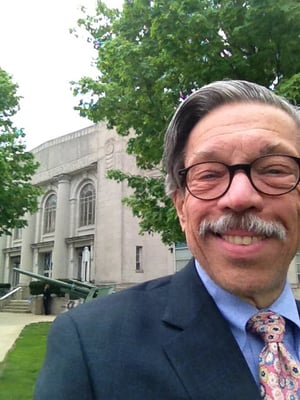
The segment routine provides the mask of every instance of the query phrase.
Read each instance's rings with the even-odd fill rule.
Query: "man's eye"
[[[264,168],[260,171],[259,172],[260,175],[273,175],[271,176],[286,175],[291,174],[291,173],[290,169],[282,167],[283,166],[269,166],[271,167]]]
[[[196,174],[195,175],[193,179],[200,181],[202,181],[213,180],[222,178],[224,174],[222,174],[218,171],[203,171]]]

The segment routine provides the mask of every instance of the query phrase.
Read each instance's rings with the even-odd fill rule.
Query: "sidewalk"
[[[11,349],[19,335],[22,330],[26,325],[37,322],[45,322],[52,321],[57,317],[53,315],[35,315],[30,313],[26,314],[18,313],[10,313],[0,312],[0,362],[3,361],[8,351]]]

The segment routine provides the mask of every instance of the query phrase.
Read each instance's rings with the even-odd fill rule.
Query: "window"
[[[44,209],[44,233],[47,233],[54,232],[55,228],[56,207],[56,201],[57,203],[56,194],[51,194],[46,201]]]
[[[95,190],[92,184],[91,185],[90,183],[85,185],[82,189],[80,193],[80,207],[79,226],[85,226],[94,224],[95,220]]]
[[[14,270],[12,269],[15,268],[20,268],[20,261],[21,257],[19,256],[15,256],[10,258],[10,263],[12,270],[12,280],[11,282],[13,287],[16,287],[19,283],[20,274]]]
[[[52,277],[52,254],[51,252],[47,252],[43,254],[43,275],[47,277]]]
[[[142,265],[142,246],[136,246],[136,272],[143,272]]]
[[[14,231],[13,236],[14,240],[21,240],[22,238],[22,228],[14,228]]]

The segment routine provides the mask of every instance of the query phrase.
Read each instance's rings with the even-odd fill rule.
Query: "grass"
[[[42,322],[28,325],[23,329],[12,350],[9,352],[4,360],[0,365],[0,400],[32,400],[35,382],[45,356],[47,335],[51,324],[50,322]]]

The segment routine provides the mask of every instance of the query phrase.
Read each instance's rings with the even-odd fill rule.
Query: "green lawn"
[[[32,400],[35,381],[45,355],[46,347],[46,341],[51,322],[43,322],[41,323],[34,323],[27,326],[23,329],[12,350],[7,355],[4,361],[0,365],[0,400]]]

